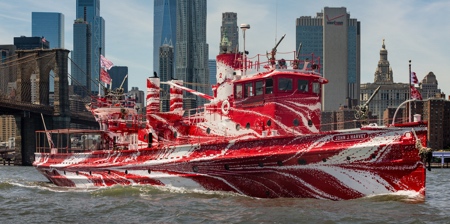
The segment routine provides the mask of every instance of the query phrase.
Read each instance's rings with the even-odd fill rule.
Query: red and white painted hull
[[[212,86],[213,97],[186,87],[193,84],[178,80],[162,81],[156,76],[147,79],[147,102],[145,118],[141,115],[131,102],[118,91],[94,99],[89,108],[101,126],[93,138],[93,130],[57,130],[38,132],[34,166],[54,184],[69,187],[96,187],[139,184],[216,191],[228,191],[255,197],[301,197],[339,200],[404,191],[425,192],[425,169],[419,154],[420,142],[426,143],[427,130],[424,122],[407,123],[400,126],[380,127],[371,126],[343,131],[321,132],[322,86],[329,81],[318,73],[320,61],[309,56],[302,60],[297,53],[295,59],[288,63],[283,59],[276,64],[274,49],[269,62],[249,61],[244,54],[227,50],[217,56],[217,83]],[[209,101],[201,107],[189,110],[182,107],[184,102],[194,102],[194,95]],[[160,84],[170,84],[170,92],[161,94]],[[170,111],[161,111],[161,102],[170,101]],[[189,93],[188,101],[183,100],[183,91]],[[57,144],[52,143],[51,138],[58,140]],[[54,136],[65,132],[67,136]],[[223,47],[228,46],[224,37]],[[285,68],[290,63],[292,68]],[[163,95],[171,97],[159,98]]]
[[[268,137],[260,139],[235,140],[212,144],[193,144],[162,148],[149,148],[136,150],[110,151],[95,151],[88,153],[36,153],[34,166],[53,183],[59,186],[76,187],[99,187],[119,184],[124,185],[145,184],[217,191],[229,191],[254,197],[302,197],[338,200],[358,198],[370,195],[390,193],[401,191],[414,191],[424,194],[425,186],[425,168],[419,157],[411,127],[365,128],[344,132],[286,137]],[[420,139],[425,139],[426,131],[425,127],[413,127]]]

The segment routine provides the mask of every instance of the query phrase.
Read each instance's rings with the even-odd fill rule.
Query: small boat
[[[175,187],[190,190],[226,191],[259,198],[273,198],[284,197],[341,200],[352,199],[373,195],[410,191],[425,195],[427,123],[419,120],[412,122],[386,126],[368,125],[353,129],[321,132],[322,87],[329,81],[320,74],[320,58],[309,55],[309,60],[300,58],[298,52],[294,52],[291,60],[284,59],[276,60],[276,46],[267,57],[267,61],[262,61],[261,57],[249,58],[244,54],[228,49],[227,40],[223,38],[221,51],[217,58],[217,84],[212,86],[212,96],[188,88],[182,80],[161,81],[157,76],[147,78],[147,99],[146,114],[141,114],[135,106],[135,101],[124,96],[123,91],[109,91],[102,96],[94,97],[88,107],[100,126],[99,130],[64,129],[36,131],[37,142],[34,165],[48,180],[59,186],[86,188],[119,185],[147,185]],[[203,98],[208,102],[201,107],[189,110],[183,110],[183,91]],[[160,84],[170,85],[170,111],[161,112]]]

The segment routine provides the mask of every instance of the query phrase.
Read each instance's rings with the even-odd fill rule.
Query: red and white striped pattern
[[[147,78],[147,84],[146,109],[146,113],[148,114],[152,114],[160,111],[160,79],[158,78]]]

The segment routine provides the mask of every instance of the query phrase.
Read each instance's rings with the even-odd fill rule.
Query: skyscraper
[[[128,92],[128,78],[125,79],[128,73],[128,67],[126,66],[113,66],[108,72],[112,80],[112,84],[111,88],[114,90],[120,87],[123,88],[123,89],[125,93]],[[123,81],[123,85],[122,83]]]
[[[210,85],[214,85],[217,84],[217,77],[216,79],[217,70],[216,59],[210,59],[208,60],[209,74],[209,81]],[[212,96],[212,91],[211,87],[207,90],[209,91],[208,94]]]
[[[296,46],[302,45],[302,52],[313,53],[321,58],[323,76],[331,82],[323,87],[322,109],[330,111],[339,109],[340,104],[344,103],[346,98],[355,99],[359,99],[360,77],[360,22],[350,16],[346,11],[346,7],[335,8],[325,7],[323,11],[317,14],[315,18],[308,16],[303,16],[297,19],[296,28]]]
[[[238,49],[239,43],[239,29],[237,25],[237,13],[229,12],[224,12],[226,13],[222,13],[222,19],[221,34],[219,42],[221,42],[223,37],[224,37],[225,35],[228,40],[230,45],[229,48],[236,52],[240,49]]]
[[[160,73],[159,74],[160,80],[164,82],[167,81],[171,80],[174,76],[173,72],[174,62],[173,64],[174,58],[174,50],[173,46],[168,44],[169,43],[166,43],[159,47],[160,52],[159,53],[159,69]],[[166,112],[170,110],[170,87],[167,85],[162,85],[161,88],[162,90],[160,94],[161,104],[160,102],[162,112]]]
[[[64,16],[62,13],[50,12],[32,12],[32,37],[45,37],[46,40],[50,42],[50,49],[57,48],[64,48]]]
[[[71,84],[73,87],[75,94],[83,97],[87,96],[91,89],[91,49],[91,33],[90,24],[81,18],[76,20],[73,26],[73,37],[74,43],[73,47],[74,49],[71,56],[72,60],[71,69]]]
[[[206,93],[209,86],[208,51],[208,45],[206,42],[206,28],[207,4],[206,0],[177,0],[177,20],[176,24],[177,28],[176,51],[176,74],[178,79],[184,80],[186,86],[200,92]],[[206,101],[206,100],[188,93],[184,92],[184,108],[188,109],[203,105]]]
[[[160,68],[160,62],[159,57],[160,51],[160,47],[166,43],[172,46],[176,46],[176,0],[154,0],[154,28],[153,35],[154,33],[153,43],[153,68],[158,74],[161,73]],[[172,65],[175,66],[175,60]],[[172,71],[176,68],[172,67]]]
[[[98,83],[100,71],[100,54],[105,55],[105,23],[104,19],[100,15],[100,0],[77,0],[76,5],[76,19],[74,25],[74,47],[73,54],[77,54],[78,50],[75,45],[80,46],[84,46],[84,43],[75,43],[78,42],[87,41],[88,38],[84,38],[82,34],[78,35],[76,30],[83,30],[79,27],[82,22],[85,22],[89,25],[90,39],[90,43],[88,43],[90,50],[88,53],[90,58],[90,64],[85,66],[90,66],[90,75],[91,85],[90,89],[94,92],[98,92]],[[78,66],[86,72],[89,71],[86,67]],[[72,60],[77,64],[78,64],[78,60]],[[82,48],[81,51],[85,51]],[[80,58],[79,60],[84,60]]]

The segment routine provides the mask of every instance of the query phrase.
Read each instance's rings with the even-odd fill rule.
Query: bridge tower
[[[70,124],[69,82],[68,81],[68,58],[69,50],[65,49],[38,49],[34,50],[16,50],[17,56],[16,100],[22,103],[45,105],[49,105],[49,93],[50,71],[54,72],[54,97],[53,114],[45,114],[46,128],[53,129],[69,128]],[[31,165],[34,160],[34,155],[36,142],[35,135],[35,131],[43,128],[42,120],[39,112],[27,111],[23,111],[23,113],[14,114],[17,126],[16,133],[16,150],[15,165]],[[36,77],[35,78],[32,90],[32,77]],[[31,91],[36,93],[32,100],[32,96]]]

